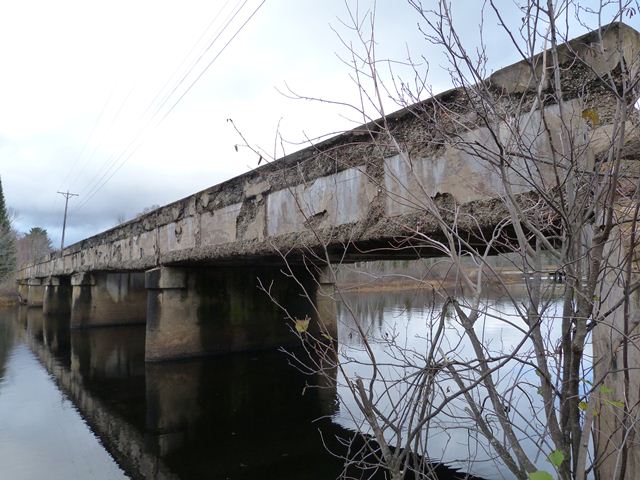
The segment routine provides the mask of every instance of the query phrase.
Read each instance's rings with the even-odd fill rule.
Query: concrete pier
[[[317,277],[317,286],[315,290],[315,305],[317,320],[312,327],[311,334],[319,334],[325,338],[337,341],[338,336],[337,321],[337,306],[335,297],[336,293],[335,284],[336,279],[332,272],[329,268],[322,268]]]
[[[28,283],[27,298],[27,306],[39,307],[43,305],[44,289],[41,278],[30,278],[27,283]]]
[[[626,332],[624,328],[634,324],[640,309],[640,292],[632,290],[625,303],[625,296],[626,280],[620,267],[630,258],[634,259],[631,268],[631,285],[640,279],[640,249],[633,237],[631,230],[623,227],[615,227],[611,235],[617,240],[610,243],[609,250],[604,253],[609,260],[606,272],[608,291],[600,311],[609,312],[608,316],[597,322],[593,332],[594,382],[603,379],[603,386],[592,394],[598,412],[594,419],[595,429],[594,447],[600,461],[599,471],[602,478],[620,478],[621,469],[626,468],[627,476],[634,477],[633,473],[640,464],[640,450],[637,437],[631,443],[627,453],[626,464],[623,468],[619,453],[627,440],[627,436],[632,439],[636,431],[635,421],[640,415],[640,352],[637,339],[640,334],[640,327],[636,327]],[[620,225],[631,224],[632,216],[620,217]],[[627,408],[629,421],[625,427],[625,408]],[[629,388],[625,395],[625,381],[629,381]],[[621,206],[620,211],[634,211],[631,209],[625,210]],[[623,348],[627,337],[627,349]],[[628,379],[624,378],[627,370]],[[620,401],[625,407],[621,407]]]
[[[456,249],[478,248],[494,255],[508,248],[513,231],[513,203],[521,204],[542,235],[549,235],[547,247],[567,245],[555,220],[557,209],[547,192],[562,192],[567,181],[576,181],[576,188],[590,198],[592,187],[585,176],[567,171],[566,178],[558,175],[557,160],[568,155],[580,157],[578,170],[601,178],[613,151],[623,156],[618,198],[626,203],[637,189],[638,132],[632,107],[620,138],[612,140],[620,116],[611,114],[620,94],[612,85],[623,85],[623,76],[635,75],[640,57],[640,32],[616,22],[532,58],[533,72],[526,60],[494,72],[480,84],[498,96],[501,115],[493,115],[488,123],[477,116],[476,104],[463,86],[385,116],[384,123],[400,143],[391,145],[376,120],[156,209],[24,266],[17,273],[21,294],[29,306],[43,305],[43,277],[71,275],[71,328],[146,322],[145,360],[152,361],[299,344],[292,326],[309,315],[309,334],[334,340],[336,322],[331,283],[302,269],[283,276],[277,263],[347,263],[371,260],[427,258],[443,255],[440,243],[448,240],[445,225],[455,226]],[[599,410],[594,440],[595,474],[602,478],[622,478],[618,445],[631,445],[626,473],[640,469],[640,452],[633,428],[623,435],[619,425],[640,418],[640,355],[637,350],[636,331],[625,332],[630,316],[637,319],[640,297],[619,279],[621,261],[606,267],[616,274],[602,285],[611,299],[593,314],[594,370],[611,393]],[[557,76],[563,95],[527,107],[539,92],[546,56],[552,53],[561,61]],[[433,111],[455,110],[461,122],[433,122]],[[633,282],[640,275],[634,235],[627,258],[633,259]],[[631,352],[619,352],[619,332],[629,335]],[[600,227],[584,225],[586,246]],[[631,207],[625,204],[615,205],[616,223],[622,226],[622,211]],[[619,407],[623,391],[634,392],[625,397],[624,410]],[[598,317],[610,306],[614,308],[604,321]],[[621,240],[611,233],[607,248]],[[634,103],[633,92],[625,89],[630,105]],[[532,206],[541,201],[543,217]],[[485,239],[499,233],[500,237],[485,245]],[[159,430],[174,424],[159,421]],[[514,145],[504,152],[502,142]]]
[[[146,292],[144,286],[144,274],[137,272],[116,273],[112,272],[95,272],[91,273],[78,273],[71,277],[72,294],[71,307],[71,328],[134,324],[138,323],[143,324],[146,318]]]
[[[314,314],[314,307],[311,300],[316,298],[317,281],[301,272],[299,278],[305,279],[301,285],[281,273],[278,267],[266,268],[211,268],[193,269],[169,267],[161,267],[147,272],[145,281],[148,292],[146,348],[146,361],[153,361],[216,354],[291,345],[297,345],[299,341],[292,332],[293,318],[303,319],[309,314],[312,318],[309,330],[318,330],[319,315]],[[322,322],[330,332],[335,332],[335,306],[331,307],[332,298],[325,293],[321,297]],[[329,285],[324,284],[325,290],[330,290]]]
[[[52,276],[43,279],[43,312],[45,315],[68,314],[71,307],[71,284],[69,276]]]

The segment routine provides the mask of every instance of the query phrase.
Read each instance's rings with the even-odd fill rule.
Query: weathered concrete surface
[[[398,140],[407,139],[412,160],[405,161],[374,124],[364,126],[177,201],[127,223],[66,248],[61,258],[50,258],[21,270],[19,278],[41,277],[99,270],[140,271],[163,265],[191,263],[210,264],[246,263],[257,257],[279,257],[279,252],[326,245],[337,255],[343,254],[346,246],[388,246],[411,225],[420,224],[422,233],[438,238],[438,224],[423,209],[427,196],[440,205],[462,205],[458,222],[460,231],[493,228],[505,215],[499,196],[503,193],[498,171],[469,151],[443,146],[443,142],[432,139],[427,114],[431,104],[428,100],[388,116],[387,121]],[[595,32],[572,41],[560,50],[560,57],[572,64],[562,73],[563,91],[568,100],[565,118],[560,118],[557,105],[547,105],[543,113],[552,132],[559,131],[560,124],[568,122],[579,137],[591,138],[586,158],[594,158],[607,145],[608,133],[606,121],[610,108],[607,99],[582,94],[591,90],[601,92],[596,74],[618,64],[622,59],[612,47],[602,56],[591,45],[599,39]],[[518,93],[516,102],[527,101],[527,92],[533,92],[538,86],[530,84],[530,72],[522,62],[494,73],[489,80],[492,88],[501,89],[505,94]],[[549,146],[541,136],[541,113],[535,111],[520,118],[532,157],[542,160],[550,157]],[[614,24],[602,33],[605,45],[611,47],[622,33],[624,59],[628,66],[640,49],[639,32],[620,24]],[[469,123],[460,133],[462,140],[473,140],[490,147],[491,139],[486,128],[472,128],[478,120],[470,114]],[[592,130],[580,114],[587,105],[598,107],[603,124]],[[438,101],[463,109],[466,101],[461,91],[453,90],[437,96]],[[526,179],[512,178],[515,195],[531,190]],[[357,259],[364,254],[348,250],[345,260]],[[571,58],[575,53],[590,67],[581,66]],[[525,172],[526,159],[514,158]],[[502,125],[503,134],[509,135],[509,127]],[[543,169],[540,174],[545,180],[549,172]],[[371,257],[380,258],[384,252],[378,251]]]
[[[43,312],[45,315],[50,314],[65,314],[70,312],[71,306],[71,300],[72,292],[70,279],[67,275],[63,277],[49,277],[43,280],[44,291],[43,292]]]
[[[71,306],[71,328],[144,323],[146,320],[146,309],[147,293],[144,287],[144,273],[132,272],[124,273],[104,272],[74,274],[71,278],[72,293]]]
[[[621,448],[626,440],[628,446],[625,478],[635,478],[640,462],[640,439],[638,435],[637,421],[640,415],[640,327],[631,328],[640,318],[640,292],[636,290],[630,293],[627,304],[621,301],[625,296],[625,282],[636,283],[640,278],[640,250],[631,228],[635,203],[628,202],[617,207],[620,225],[614,228],[606,257],[608,261],[605,272],[607,291],[603,292],[603,305],[600,314],[611,311],[609,315],[597,322],[593,332],[594,381],[603,380],[603,386],[590,396],[598,415],[594,416],[595,452],[599,461],[598,470],[599,478],[619,478],[622,465]],[[630,255],[633,261],[629,279],[625,279],[626,274],[621,274],[620,266],[625,264]],[[629,388],[625,396],[625,369],[628,376]],[[628,410],[629,420],[625,427],[625,409]],[[625,349],[624,337],[629,340]]]
[[[279,273],[277,269],[225,267],[202,269],[188,269],[172,267],[163,267],[146,272],[146,286],[148,290],[146,349],[146,360],[150,361],[269,348],[297,344],[298,340],[291,332],[294,317],[303,320],[313,309],[313,304],[318,286],[311,277],[304,285],[310,297],[305,297],[296,282]],[[319,294],[319,314],[312,315],[310,327],[318,332],[320,320],[326,330],[335,337],[336,327],[335,302],[328,295],[331,286],[325,284],[323,294]],[[268,289],[275,302],[260,289],[261,285]],[[304,283],[305,272],[300,272],[300,279]]]
[[[30,278],[27,283],[28,287],[27,294],[27,298],[26,302],[28,306],[38,307],[43,305],[44,286],[42,284],[42,280],[39,278]]]
[[[163,207],[137,219],[68,247],[59,258],[48,258],[19,272],[19,279],[33,279],[27,297],[38,302],[38,278],[87,272],[136,271],[178,266],[189,268],[186,273],[150,284],[146,359],[215,353],[287,342],[278,330],[284,322],[259,322],[273,312],[256,308],[255,287],[229,271],[220,278],[221,266],[279,259],[281,253],[326,249],[344,261],[384,258],[384,248],[395,245],[395,239],[416,230],[436,240],[442,237],[438,224],[424,207],[430,202],[457,210],[456,225],[461,235],[491,230],[507,216],[501,197],[504,193],[499,173],[486,158],[481,161],[474,151],[460,149],[448,138],[433,138],[438,134],[429,117],[432,99],[392,114],[385,119],[395,137],[410,154],[404,157],[374,122]],[[598,48],[599,33],[591,33],[560,47],[558,53],[564,63],[560,80],[565,101],[562,118],[557,105],[551,104],[514,119],[519,126],[526,125],[521,137],[526,152],[541,165],[550,164],[550,147],[541,131],[542,118],[554,136],[567,124],[576,141],[585,140],[582,168],[591,172],[599,155],[608,148],[611,137],[612,104],[598,76],[624,63],[629,68],[639,68],[640,34],[627,26],[615,24],[602,31],[603,49]],[[508,105],[511,93],[524,112],[532,105],[536,85],[526,64],[521,62],[492,74],[487,87],[498,90]],[[478,119],[459,89],[438,95],[437,101],[469,116],[467,125],[451,125],[451,136],[467,144],[491,149],[491,138],[486,129],[477,127]],[[91,324],[114,304],[113,299],[89,283],[74,286],[74,308],[79,324]],[[522,156],[513,156],[511,169],[536,176],[509,178],[513,193],[526,200],[531,190],[529,182],[543,181],[550,190],[556,185],[549,169],[534,170]],[[596,352],[613,348],[606,332],[593,332]],[[582,114],[586,108],[596,108],[601,121],[591,126]],[[606,412],[601,413],[601,433],[614,432],[615,420],[607,426]],[[499,125],[501,135],[510,135],[509,125]],[[625,131],[638,133],[636,126],[629,122]],[[443,209],[444,220],[453,222],[454,217]],[[640,381],[633,376],[632,385],[636,392]],[[430,254],[412,249],[406,255]],[[622,39],[622,53],[613,47]],[[389,254],[397,258],[401,255],[394,248]],[[92,305],[99,306],[92,315]],[[630,139],[636,148],[640,143]]]

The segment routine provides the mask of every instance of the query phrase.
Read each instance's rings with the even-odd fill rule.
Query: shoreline
[[[401,278],[397,279],[374,280],[370,282],[351,282],[337,283],[335,287],[349,293],[360,293],[387,292],[409,290],[416,290],[446,288],[454,287],[458,282],[452,279],[426,279],[422,280]],[[507,285],[511,285],[518,284],[523,282],[523,276],[519,271],[518,274],[500,274],[502,282]],[[486,282],[494,285],[501,285],[495,278],[494,280]]]
[[[0,308],[3,308],[15,306],[19,304],[17,297],[2,295],[0,295]]]

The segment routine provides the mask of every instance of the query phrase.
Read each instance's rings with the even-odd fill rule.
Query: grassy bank
[[[387,278],[367,282],[355,283],[343,282],[338,284],[337,286],[347,292],[379,292],[426,289],[451,288],[460,283],[452,279],[440,279],[418,280],[391,278]],[[511,275],[507,274],[505,275],[500,275],[500,281],[493,279],[486,281],[492,285],[498,285],[503,282],[506,285],[513,285],[523,283],[523,277],[521,274]]]
[[[5,307],[16,305],[18,304],[18,295],[15,280],[16,279],[11,276],[0,283],[0,308]]]
[[[0,308],[3,308],[18,305],[18,300],[17,296],[7,296],[0,294]]]

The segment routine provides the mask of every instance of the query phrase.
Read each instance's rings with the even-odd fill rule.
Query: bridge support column
[[[321,270],[317,280],[318,284],[315,293],[315,301],[318,314],[318,322],[316,330],[329,336],[336,341],[338,337],[337,318],[337,306],[335,298],[335,279],[328,267]]]
[[[28,280],[27,303],[28,306],[39,307],[43,305],[44,289],[42,283],[42,279],[38,278],[32,278]]]
[[[70,328],[74,328],[119,325],[145,323],[146,313],[146,291],[144,287],[144,274],[140,272],[124,273],[101,272],[75,274],[71,277],[72,295]]]
[[[600,311],[610,313],[603,320],[596,323],[593,333],[594,379],[604,378],[603,385],[593,394],[597,400],[598,415],[594,419],[594,448],[596,456],[599,460],[596,478],[619,478],[622,466],[620,452],[624,443],[629,441],[625,467],[627,473],[625,479],[640,468],[640,449],[637,438],[632,440],[635,429],[632,422],[640,416],[640,354],[637,341],[640,331],[638,326],[628,332],[629,346],[626,353],[623,347],[625,335],[625,323],[632,326],[634,318],[640,310],[640,292],[632,290],[629,294],[627,307],[630,318],[625,321],[625,306],[623,302],[626,293],[621,274],[621,266],[630,258],[634,259],[631,272],[631,285],[640,279],[640,248],[632,242],[631,231],[620,227],[612,231],[610,244],[604,254],[609,261],[607,277],[607,294]],[[629,412],[630,423],[628,433],[624,428],[624,409],[613,403],[622,401]],[[628,392],[625,399],[625,384],[629,382]],[[623,371],[628,365],[628,379]]]
[[[47,315],[62,314],[66,314],[70,312],[71,304],[71,287],[70,278],[65,276],[53,276],[46,278],[43,282],[44,286],[43,313]]]
[[[335,305],[331,306],[330,287],[328,283],[320,283],[322,292],[317,295],[318,281],[303,271],[298,278],[303,284],[309,297],[302,294],[299,284],[279,272],[279,268],[218,267],[193,269],[169,267],[160,267],[147,272],[145,282],[148,292],[146,348],[146,361],[153,361],[297,345],[299,341],[291,331],[292,323],[289,318],[303,318],[308,315],[314,319],[312,329],[317,327],[319,318],[328,327],[329,334],[335,338]],[[268,289],[280,307],[261,290],[260,284]],[[313,306],[309,304],[309,298],[316,300],[320,315],[316,315]],[[281,307],[287,310],[287,315]]]

